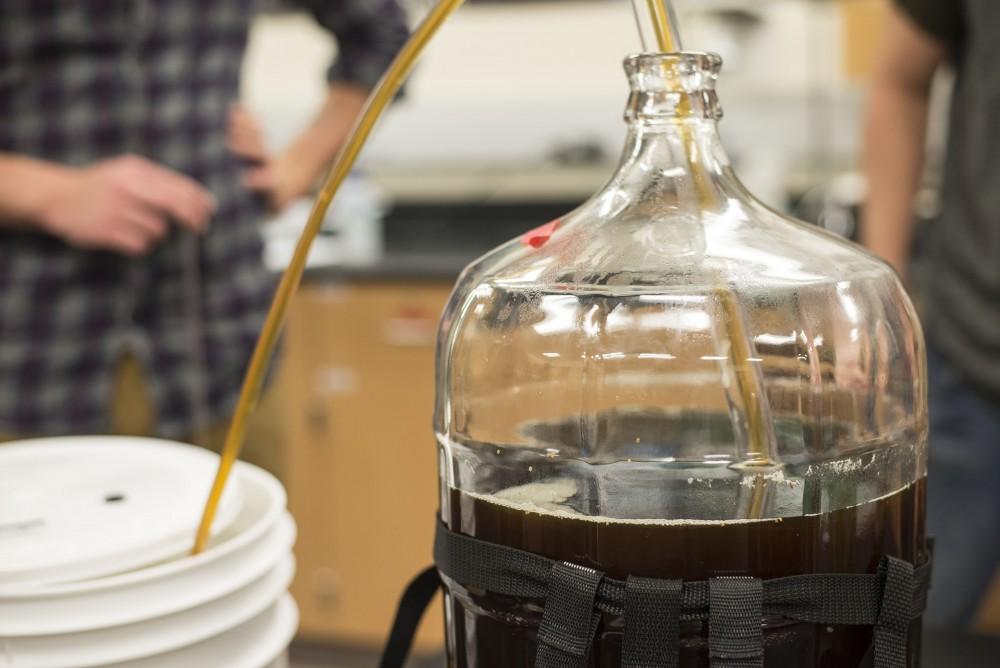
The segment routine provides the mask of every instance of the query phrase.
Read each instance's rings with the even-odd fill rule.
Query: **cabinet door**
[[[434,344],[437,322],[450,291],[450,284],[385,284],[306,285],[295,301],[287,333],[284,375],[291,412],[287,472],[290,506],[299,524],[298,573],[292,589],[301,609],[300,634],[303,638],[376,648],[385,641],[399,597],[409,580],[432,562],[433,532],[437,507],[437,459],[431,424],[434,396]],[[416,644],[418,651],[440,648],[443,638],[441,605],[437,601],[426,617]]]

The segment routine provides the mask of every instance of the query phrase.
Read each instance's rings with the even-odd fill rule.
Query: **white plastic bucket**
[[[297,625],[297,612],[286,592],[294,570],[291,549],[295,534],[294,523],[285,509],[286,497],[280,483],[267,473],[244,463],[237,466],[223,505],[228,513],[206,551],[194,557],[186,555],[218,457],[194,447],[155,440],[107,438],[53,439],[0,446],[0,471],[8,460],[16,463],[18,496],[13,504],[0,506],[0,666],[15,668],[83,668],[89,666],[153,666],[164,668],[198,666],[259,668],[280,662]],[[65,490],[51,488],[53,483],[72,488],[68,496],[75,509],[54,503],[42,506],[41,521],[20,530],[30,518],[32,498],[56,497]],[[38,539],[58,553],[33,570],[23,556],[31,552],[24,542]],[[70,518],[92,527],[103,545],[88,545],[85,532],[74,526],[59,534]],[[76,577],[70,555],[78,549],[86,576]],[[124,518],[120,533],[104,525],[120,509]],[[144,517],[168,523],[170,532],[161,527],[142,528]],[[21,547],[4,560],[3,542]],[[185,544],[165,558],[163,544]],[[103,498],[108,495],[122,496],[110,510]],[[38,485],[24,484],[33,478],[33,461],[39,469]],[[101,563],[93,555],[102,553],[116,565]],[[68,549],[59,542],[61,534],[71,545]],[[17,580],[18,573],[29,573],[23,583]]]

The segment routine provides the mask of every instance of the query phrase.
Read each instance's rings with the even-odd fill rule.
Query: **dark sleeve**
[[[410,35],[405,13],[396,0],[296,0],[297,4],[311,12],[318,22],[336,36],[338,45],[337,59],[328,71],[328,78],[331,82],[340,81],[356,84],[367,90],[372,90]]]
[[[895,4],[914,21],[916,25],[933,37],[953,48],[959,46],[964,41],[965,31],[965,23],[964,0],[894,0]]]

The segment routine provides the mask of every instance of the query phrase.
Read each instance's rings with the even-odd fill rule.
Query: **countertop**
[[[454,282],[467,264],[476,259],[475,255],[462,253],[439,253],[388,253],[375,262],[360,264],[346,264],[312,267],[307,269],[304,280],[311,282],[326,282],[351,280],[362,281],[412,280]]]

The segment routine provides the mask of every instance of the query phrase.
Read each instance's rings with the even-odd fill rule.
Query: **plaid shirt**
[[[0,228],[0,433],[15,435],[91,433],[107,431],[116,369],[126,349],[139,357],[147,370],[161,436],[188,437],[199,421],[224,419],[230,412],[273,291],[274,279],[263,267],[259,231],[265,202],[240,185],[245,165],[225,148],[226,111],[237,98],[240,68],[250,22],[261,0],[0,0],[0,150],[77,166],[126,153],[139,154],[195,178],[212,192],[220,205],[207,234],[199,237],[176,230],[149,255],[136,261],[108,252],[81,250],[42,234]],[[339,57],[328,76],[372,87],[407,36],[404,14],[392,0],[302,0],[298,1],[339,38]]]

